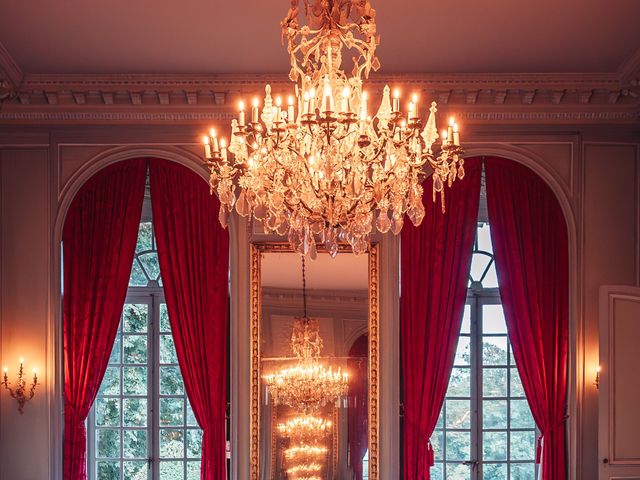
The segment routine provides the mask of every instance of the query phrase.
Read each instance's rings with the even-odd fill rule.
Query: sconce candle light
[[[39,383],[38,382],[37,372],[35,368],[33,370],[33,379],[28,391],[24,373],[24,359],[20,357],[20,365],[17,380],[13,388],[8,384],[8,368],[4,366],[4,375],[2,384],[9,392],[12,398],[16,399],[18,403],[18,409],[21,415],[23,414],[24,405],[34,397],[36,388]]]

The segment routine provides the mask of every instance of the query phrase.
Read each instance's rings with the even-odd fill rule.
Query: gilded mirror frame
[[[260,435],[261,405],[260,388],[262,376],[261,355],[261,314],[262,310],[261,297],[261,270],[262,256],[264,252],[293,253],[288,243],[280,242],[251,242],[250,265],[250,364],[251,368],[250,387],[250,480],[260,480]],[[368,251],[369,260],[368,264],[369,306],[368,318],[369,334],[369,396],[368,409],[369,431],[369,480],[378,480],[379,440],[379,287],[379,259],[378,244],[373,242]],[[339,244],[339,253],[352,253],[351,247],[347,244]],[[327,253],[326,249],[319,247],[318,253]]]

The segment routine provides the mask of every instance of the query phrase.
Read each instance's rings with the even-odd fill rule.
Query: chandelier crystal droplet
[[[210,186],[221,202],[219,217],[225,227],[233,207],[242,216],[254,218],[262,223],[266,232],[286,236],[294,251],[316,258],[316,242],[322,242],[334,257],[338,251],[338,242],[349,242],[355,254],[366,253],[373,231],[400,233],[406,214],[414,225],[419,225],[425,214],[422,183],[429,174],[433,175],[433,202],[439,194],[444,213],[444,188],[465,175],[459,128],[453,119],[440,136],[436,126],[436,102],[431,103],[427,121],[423,123],[419,114],[419,97],[414,93],[404,113],[399,92],[385,85],[377,112],[370,111],[370,101],[362,81],[381,66],[375,54],[378,41],[374,11],[368,1],[336,0],[303,1],[308,25],[298,26],[299,1],[293,0],[291,9],[281,24],[291,62],[290,79],[295,85],[284,106],[282,96],[273,97],[270,85],[266,85],[263,104],[255,97],[248,116],[245,103],[241,101],[238,118],[232,120],[230,145],[226,145],[213,129],[204,138],[205,158],[210,171]],[[355,53],[348,61],[353,67],[350,76],[343,69],[343,51]],[[440,148],[436,152],[435,143],[440,137]]]

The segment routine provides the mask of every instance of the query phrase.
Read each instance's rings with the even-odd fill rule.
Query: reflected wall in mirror
[[[335,480],[339,479],[378,480],[378,269],[377,246],[373,245],[368,254],[355,256],[347,245],[341,246],[339,254],[333,259],[326,251],[320,251],[316,260],[305,259],[282,243],[252,244],[251,267],[252,356],[251,389],[251,480]]]

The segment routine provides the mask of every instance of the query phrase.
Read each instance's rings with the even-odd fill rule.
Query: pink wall
[[[108,161],[139,155],[156,155],[195,164],[199,162],[200,149],[198,142],[200,126],[73,127],[0,127],[1,241],[0,308],[1,362],[14,369],[21,354],[42,372],[42,384],[21,418],[5,392],[0,392],[0,477],[15,480],[58,479],[55,474],[60,468],[60,358],[59,252],[56,244],[66,206],[83,180]],[[467,143],[468,155],[499,155],[521,161],[535,169],[551,182],[568,215],[572,239],[572,356],[576,374],[572,398],[574,430],[572,437],[576,444],[578,478],[589,480],[597,479],[597,391],[592,383],[598,356],[598,287],[602,284],[638,284],[640,275],[639,261],[640,137],[635,130],[625,134],[602,134],[603,130],[562,126],[513,127],[489,126],[468,132]]]

